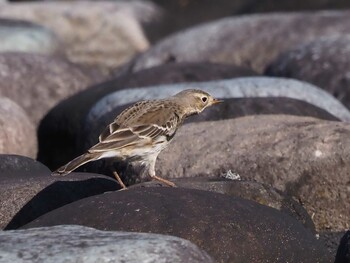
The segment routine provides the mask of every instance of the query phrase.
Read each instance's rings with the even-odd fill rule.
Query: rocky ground
[[[350,2],[344,0],[324,1],[309,0],[283,1],[195,1],[121,0],[117,1],[48,1],[0,2],[0,262],[287,262],[350,262],[350,90]],[[122,110],[139,100],[164,98],[187,88],[200,88],[225,102],[188,119],[176,135],[170,146],[160,154],[156,166],[157,175],[175,182],[178,187],[172,188],[151,180],[132,165],[111,160],[102,160],[87,164],[65,177],[52,176],[51,172],[83,152],[96,143],[101,132]],[[129,188],[123,191],[111,173],[115,168]]]

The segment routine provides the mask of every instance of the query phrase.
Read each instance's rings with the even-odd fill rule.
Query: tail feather
[[[63,166],[59,168],[55,171],[52,173],[55,175],[66,175],[68,174],[79,167],[91,161],[94,161],[100,158],[101,154],[99,154],[93,153],[95,154],[90,153],[86,153],[84,154],[79,156],[74,159]]]

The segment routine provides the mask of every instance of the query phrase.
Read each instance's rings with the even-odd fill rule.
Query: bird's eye
[[[205,102],[207,101],[207,97],[202,97],[202,102],[206,103]]]

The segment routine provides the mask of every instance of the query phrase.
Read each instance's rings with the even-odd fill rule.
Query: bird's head
[[[189,90],[184,90],[180,92],[173,96],[177,99],[188,108],[190,112],[188,113],[193,114],[199,113],[201,112],[206,108],[213,105],[223,102],[224,101],[216,99],[211,96],[211,95],[204,91],[196,89],[187,89]]]

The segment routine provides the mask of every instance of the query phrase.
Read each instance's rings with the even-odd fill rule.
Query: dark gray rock
[[[132,263],[143,262],[187,262],[210,263],[214,261],[207,253],[199,249],[197,246],[186,240],[170,236],[141,233],[115,232],[100,231],[90,228],[79,226],[56,226],[54,227],[48,227],[24,230],[8,231],[0,232],[0,262],[24,262],[72,263],[81,262],[87,263],[108,262],[114,262],[119,263],[128,262]]]
[[[0,97],[0,154],[15,154],[27,156],[35,158],[38,148],[37,143],[37,139],[36,130],[34,125],[32,121],[24,110],[12,100],[5,97]],[[1,82],[0,87],[0,95],[2,92],[1,86],[5,84]],[[2,71],[0,69],[0,76]]]
[[[94,195],[103,193],[107,191],[112,191],[120,189],[119,185],[115,180],[101,175],[82,173],[73,173],[64,177],[56,177],[50,176],[50,172],[42,169],[31,172],[26,171],[20,172],[0,172],[0,229],[15,229],[50,211],[80,199]]]
[[[160,84],[184,82],[191,82],[230,78],[256,75],[253,71],[244,68],[228,65],[224,65],[208,63],[175,63],[177,64],[166,65],[149,69],[132,74],[127,74],[103,83],[94,86],[75,95],[60,103],[46,115],[40,125],[38,133],[39,141],[39,149],[38,160],[44,163],[51,168],[55,169],[67,162],[78,154],[77,147],[79,138],[82,136],[82,128],[85,122],[86,116],[94,104],[102,98],[112,92],[128,88],[132,88],[144,86],[152,86]]]
[[[340,242],[336,257],[335,262],[336,263],[349,263],[350,261],[350,231],[347,231],[342,238]]]
[[[350,109],[350,94],[349,90],[350,82],[350,35],[345,36],[323,38],[288,51],[279,56],[266,70],[265,74],[270,76],[287,77],[302,80],[317,85],[317,86],[326,90],[342,102],[346,106]]]
[[[24,175],[25,173],[32,174],[48,174],[52,172],[46,167],[46,166],[39,162],[30,158],[23,156],[18,155],[14,155],[0,154],[0,174],[22,173]],[[0,178],[2,178],[1,174]]]
[[[54,210],[28,224],[23,228],[28,228],[66,224],[76,224],[93,227],[99,229],[119,231],[146,232],[168,234],[187,239],[206,251],[219,262],[268,262],[275,261],[277,257],[282,262],[329,262],[329,256],[314,236],[297,221],[291,217],[276,210],[248,200],[216,193],[191,189],[171,188],[162,187],[156,188],[135,189],[108,193],[84,199]]]
[[[310,42],[322,36],[327,36],[342,35],[350,32],[350,11],[324,11],[320,12],[260,14],[246,16],[226,18],[197,26],[174,34],[164,39],[139,56],[127,65],[125,67],[134,72],[147,68],[174,62],[189,62],[208,61],[218,63],[231,64],[249,67],[260,73],[281,53],[290,49],[297,45]]]
[[[63,53],[60,41],[54,33],[48,29],[42,26],[32,23],[25,21],[6,19],[0,18],[0,37],[1,41],[0,46],[0,52],[21,52],[36,53],[46,55],[55,55]]]
[[[60,101],[96,82],[101,80],[102,76],[79,66],[75,65],[61,57],[52,57],[36,54],[14,53],[0,53],[0,96],[4,96],[10,98],[23,108],[36,125],[47,112],[51,108]]]

